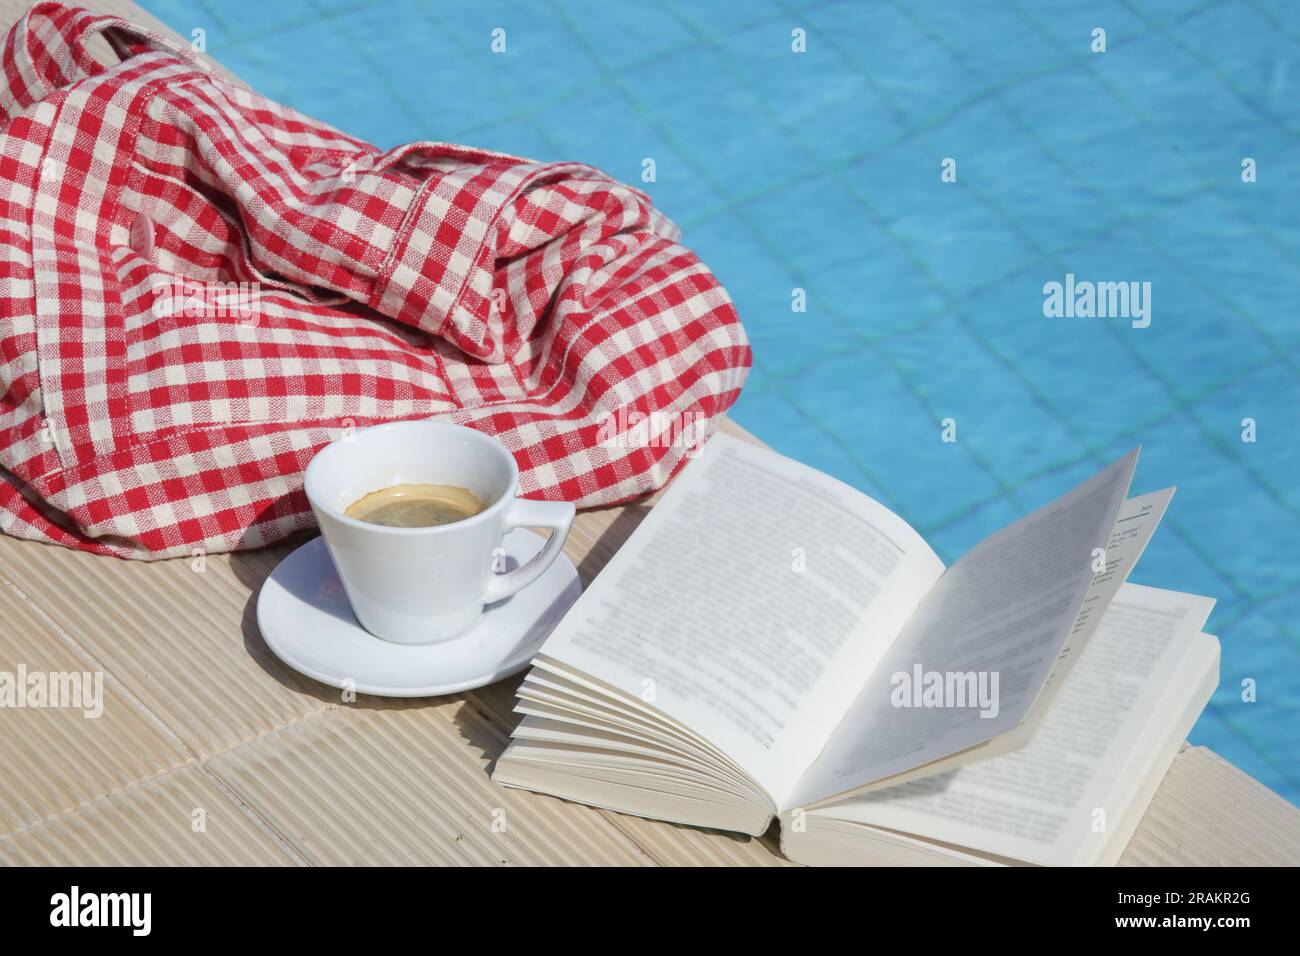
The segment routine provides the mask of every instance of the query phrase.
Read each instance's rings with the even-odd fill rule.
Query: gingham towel
[[[55,3],[39,3],[10,31],[4,48],[0,176],[0,530],[16,535],[124,557],[153,558],[265,545],[313,523],[301,486],[301,473],[316,449],[350,429],[396,419],[436,417],[467,424],[500,437],[519,460],[522,494],[591,506],[626,500],[659,487],[687,458],[686,433],[643,428],[634,442],[616,437],[638,423],[686,423],[707,435],[737,396],[749,364],[749,347],[728,295],[644,194],[580,163],[545,163],[445,143],[419,142],[384,152],[219,77],[193,52],[122,20]],[[122,62],[106,66],[85,45],[102,33]]]

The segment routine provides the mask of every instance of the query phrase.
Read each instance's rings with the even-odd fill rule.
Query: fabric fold
[[[544,163],[448,143],[416,142],[385,152],[224,79],[187,49],[116,17],[40,2],[11,30],[3,50],[5,81],[0,90],[0,379],[0,531],[126,558],[155,558],[266,545],[313,524],[300,481],[306,464],[322,445],[368,424],[427,416],[460,422],[498,436],[520,462],[522,494],[592,506],[627,500],[659,488],[716,426],[743,384],[751,356],[728,294],[644,193],[580,163]],[[102,64],[86,51],[91,35],[103,34],[122,62]]]

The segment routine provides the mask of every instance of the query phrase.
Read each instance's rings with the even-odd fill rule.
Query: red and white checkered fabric
[[[347,429],[390,420],[435,417],[467,424],[500,437],[519,460],[524,495],[592,506],[633,498],[661,486],[686,458],[683,442],[609,442],[609,422],[694,420],[713,427],[737,396],[750,362],[747,341],[727,294],[645,195],[585,165],[534,161],[460,146],[422,141],[384,152],[224,80],[191,52],[122,20],[55,3],[39,3],[10,31],[3,52],[0,153],[0,529],[9,534],[125,557],[152,558],[262,546],[313,524],[300,482],[312,453]],[[105,66],[84,45],[94,34],[104,35],[122,62]],[[247,283],[244,297],[219,298],[222,283]]]

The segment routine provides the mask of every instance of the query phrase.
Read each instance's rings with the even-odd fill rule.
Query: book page
[[[742,767],[777,802],[816,755],[866,677],[944,569],[940,559],[906,523],[878,503],[837,480],[762,448],[715,434],[696,461],[692,461],[545,642],[539,656],[587,674],[655,707],[706,739]]]
[[[1040,694],[1019,726],[989,741],[853,791],[857,793],[874,788],[885,788],[1016,750],[1026,745],[1041,722],[1074,663],[1099,624],[1106,609],[1140,557],[1163,516],[1176,489],[1169,488],[1128,499],[1124,502],[1113,526],[1103,565],[1097,568],[1073,627]]]
[[[804,806],[926,764],[984,742],[1018,726],[1043,687],[1065,645],[1092,581],[1094,554],[1103,554],[1136,465],[1136,449],[1054,502],[985,539],[941,576],[863,687],[823,751],[790,796],[790,807]]]
[[[1097,629],[1107,609],[1144,551],[1172,499],[1175,489],[1168,488],[1128,499],[1124,502],[1116,519],[1107,548],[1104,566],[1096,570],[1066,643],[1060,652],[1038,697],[1016,733],[1032,735],[1045,716],[1061,685],[1080,653]]]
[[[1024,749],[931,777],[853,797],[815,811],[832,817],[901,831],[987,853],[1043,864],[1074,863],[1088,840],[1103,839],[1127,809],[1118,800],[1125,788],[1118,785],[1125,768],[1144,751],[1163,744],[1180,716],[1187,722],[1189,701],[1198,713],[1206,692],[1191,686],[1207,662],[1188,660],[1194,646],[1213,656],[1212,639],[1199,634],[1215,602],[1200,596],[1124,584],[1067,680],[1038,732]],[[1137,759],[1132,768],[1139,771],[1144,761]]]

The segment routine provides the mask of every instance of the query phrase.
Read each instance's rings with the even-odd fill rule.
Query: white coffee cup
[[[486,605],[506,599],[538,578],[559,555],[576,513],[571,503],[517,499],[518,469],[512,454],[496,439],[468,427],[433,421],[403,421],[360,429],[324,447],[312,458],[305,472],[305,490],[348,598],[359,622],[374,636],[406,645],[446,641],[474,626]],[[366,494],[400,484],[435,484],[465,487],[487,505],[479,514],[449,524],[418,528],[396,528],[369,523],[345,515],[346,508]],[[541,552],[521,567],[498,575],[495,571],[505,534],[515,527],[550,528],[553,532]]]

